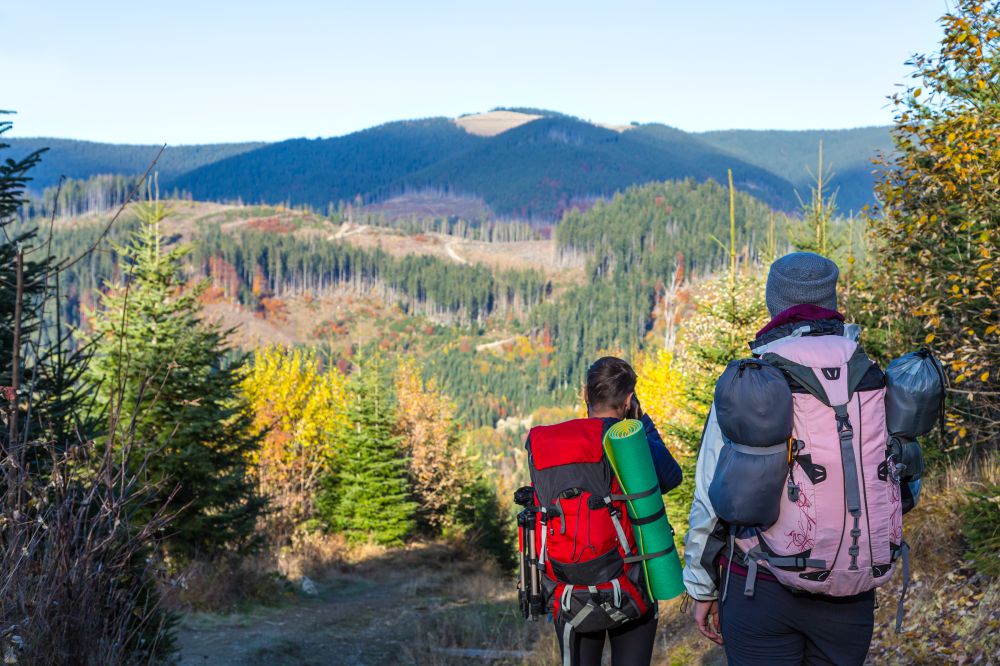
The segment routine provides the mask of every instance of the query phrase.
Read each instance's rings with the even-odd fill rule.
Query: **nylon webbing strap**
[[[849,417],[846,404],[834,406],[840,445],[841,459],[844,476],[845,492],[845,504],[853,519],[853,526],[851,530],[852,544],[848,550],[851,560],[848,570],[858,570],[857,561],[860,550],[859,543],[860,534],[861,498],[857,468],[855,462],[853,439],[853,430]]]
[[[664,550],[649,554],[637,555],[624,558],[624,562],[627,564],[632,564],[662,556],[670,553],[674,551],[675,547],[672,545]]]
[[[735,549],[735,542],[736,526],[734,525],[730,527],[728,537],[729,551],[728,562],[730,563],[727,567],[720,604],[725,602],[728,591],[732,568],[731,563],[732,565]]]
[[[572,644],[571,640],[573,627],[568,621],[564,626],[563,633],[563,666],[572,666],[572,656],[571,652]]]
[[[627,539],[618,516],[614,511],[611,514],[612,521],[616,531],[623,550],[628,555],[631,553]],[[629,560],[626,556],[626,562]]]
[[[748,560],[748,571],[744,593],[748,597],[754,597],[755,585],[758,568],[757,560],[754,558]]]
[[[771,565],[782,568],[790,568],[799,569],[812,568],[825,569],[827,565],[825,560],[797,557],[788,557],[764,555],[762,558]]]
[[[859,482],[854,454],[853,439],[853,430],[847,411],[847,405],[834,406],[837,421],[837,425],[840,444],[841,458],[845,482],[845,497],[848,510],[853,514],[861,511],[861,502]]]
[[[563,632],[563,662],[564,666],[572,666],[572,632],[577,627],[591,614],[596,607],[593,603],[588,602],[574,618],[565,624]]]
[[[726,443],[738,452],[750,455],[759,456],[770,455],[780,453],[787,453],[789,446],[785,443],[763,447],[754,447],[736,443],[727,439]]]
[[[547,534],[548,528],[543,523],[542,528],[543,526],[542,532],[540,549],[540,553],[538,559],[538,564],[543,566],[545,562],[546,548]]]
[[[897,607],[895,632],[900,634],[905,612],[905,598],[908,590],[910,579],[909,546],[904,540],[901,545],[902,568],[903,578],[901,591]]]
[[[633,501],[651,496],[655,493],[659,492],[659,486],[654,486],[647,490],[638,493],[626,494],[611,494],[609,499],[616,501]]]
[[[572,592],[575,586],[571,585],[566,585],[561,596],[560,601],[560,608],[564,611],[569,611],[571,606]]]
[[[632,518],[631,521],[634,527],[648,524],[654,522],[665,515],[665,507],[661,507],[658,511],[651,515],[643,518]]]

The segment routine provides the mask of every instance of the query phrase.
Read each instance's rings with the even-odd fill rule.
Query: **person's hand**
[[[702,601],[698,600],[694,600],[691,613],[694,620],[699,631],[706,637],[719,645],[723,645],[723,639],[719,622],[718,604],[716,600]]]
[[[633,419],[642,420],[643,412],[637,396],[633,393],[629,404],[627,417]]]

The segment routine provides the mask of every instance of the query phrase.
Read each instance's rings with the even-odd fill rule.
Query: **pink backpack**
[[[785,373],[793,393],[793,432],[790,447],[787,484],[781,497],[778,521],[765,529],[741,529],[734,534],[735,542],[743,552],[749,573],[744,593],[752,597],[758,567],[764,567],[786,587],[833,596],[850,596],[881,586],[891,577],[897,559],[903,559],[904,578],[908,579],[907,545],[903,542],[901,500],[896,463],[887,452],[888,437],[885,414],[885,375],[854,341],[840,336],[790,337],[772,344],[760,358]],[[897,618],[897,631],[902,619],[902,597]]]

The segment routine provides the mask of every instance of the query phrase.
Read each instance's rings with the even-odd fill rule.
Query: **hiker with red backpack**
[[[535,578],[531,580],[523,565],[520,586],[524,596],[522,604],[526,617],[551,610],[564,666],[599,666],[605,641],[610,638],[613,666],[644,666],[650,664],[657,625],[657,608],[644,579],[643,560],[668,554],[677,557],[673,548],[657,553],[640,555],[636,537],[639,526],[662,518],[662,511],[641,521],[630,519],[625,503],[656,493],[666,493],[681,483],[681,472],[648,415],[644,414],[635,395],[636,375],[628,363],[615,357],[603,357],[587,370],[585,396],[589,417],[531,429],[527,442],[532,485],[519,490],[515,500],[527,508],[520,517],[522,563],[529,563]],[[605,453],[603,440],[608,430],[626,418],[641,420],[659,486],[626,496]]]
[[[704,429],[696,468],[695,491],[685,545],[684,585],[693,601],[693,617],[702,634],[724,647],[730,666],[822,664],[864,664],[874,628],[875,589],[889,580],[898,562],[903,562],[904,594],[908,577],[908,548],[902,535],[902,513],[915,504],[923,464],[916,437],[927,433],[943,409],[944,371],[926,350],[897,359],[883,372],[858,345],[859,329],[837,312],[837,266],[827,258],[800,251],[776,260],[769,269],[765,300],[772,319],[750,344],[752,358],[732,361],[716,385],[715,399]],[[897,616],[897,631],[902,620],[902,596]]]

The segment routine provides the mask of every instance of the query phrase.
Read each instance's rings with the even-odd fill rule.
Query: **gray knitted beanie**
[[[773,262],[769,271],[766,286],[766,304],[769,312],[772,317],[793,306],[801,304],[812,304],[832,310],[837,310],[837,298],[836,287],[839,271],[834,262],[817,254],[808,252],[795,252],[784,256]]]

